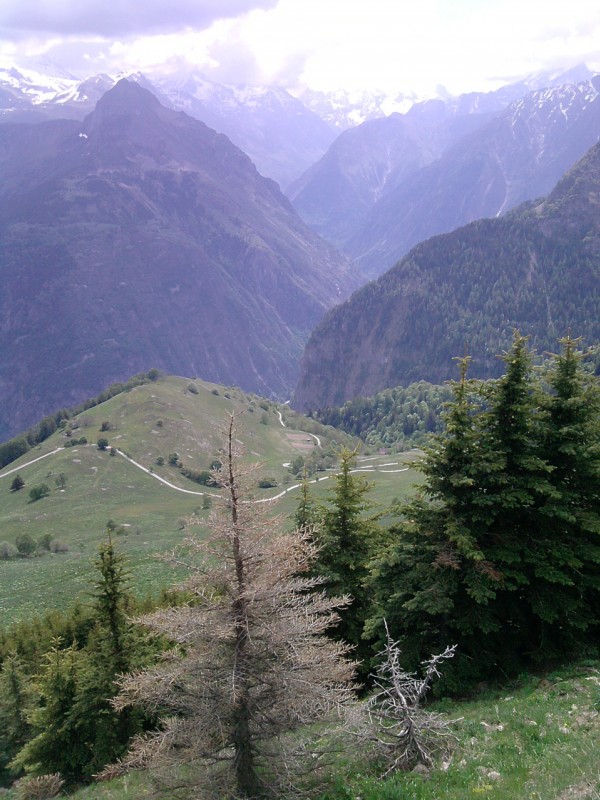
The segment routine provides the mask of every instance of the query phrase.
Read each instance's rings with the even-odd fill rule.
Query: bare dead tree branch
[[[453,735],[451,729],[454,720],[447,719],[444,715],[426,710],[421,706],[434,680],[441,676],[440,667],[444,661],[453,657],[456,650],[456,645],[446,648],[443,653],[433,656],[423,663],[423,674],[409,673],[402,668],[400,644],[391,638],[386,624],[386,645],[379,654],[380,662],[373,676],[374,692],[364,704],[355,707],[349,718],[348,728],[370,748],[373,756],[386,764],[383,777],[395,771],[408,771],[419,763],[431,768],[434,753],[446,751]]]

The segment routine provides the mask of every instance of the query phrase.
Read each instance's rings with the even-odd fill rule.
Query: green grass
[[[466,798],[483,798],[490,800],[600,800],[600,662],[588,665],[570,668],[544,678],[528,677],[518,685],[471,700],[460,702],[445,701],[442,706],[450,718],[463,718],[454,726],[457,739],[449,763],[440,765],[425,777],[411,773],[400,774],[383,781],[365,774],[366,766],[351,760],[347,763],[337,791],[327,796],[329,800],[462,800]]]
[[[600,661],[571,666],[545,677],[528,676],[501,690],[486,690],[472,699],[460,701],[441,700],[434,707],[457,721],[454,726],[456,738],[450,757],[445,763],[439,761],[428,775],[401,773],[381,781],[361,759],[353,741],[349,740],[347,752],[340,755],[335,787],[319,800],[487,800],[600,800]],[[73,794],[73,800],[132,800],[150,796],[150,776],[146,773],[133,773],[120,779],[83,788]],[[15,800],[9,792],[6,800]],[[166,796],[158,794],[158,798],[169,800]]]
[[[182,521],[195,510],[201,510],[204,493],[214,491],[186,479],[175,466],[157,466],[156,459],[177,451],[184,465],[197,470],[206,469],[217,454],[223,438],[220,429],[228,412],[244,412],[239,421],[240,436],[246,447],[248,460],[263,464],[259,474],[276,478],[278,487],[267,490],[256,489],[255,498],[273,497],[297,483],[286,467],[297,455],[318,447],[314,436],[302,435],[301,449],[289,436],[303,427],[316,433],[324,446],[333,436],[339,442],[351,442],[347,437],[303,418],[286,408],[236,390],[181,378],[167,378],[128,391],[78,416],[74,437],[86,436],[90,445],[63,448],[68,439],[62,430],[0,472],[0,540],[13,543],[18,533],[27,532],[37,541],[46,533],[68,545],[67,553],[0,562],[0,615],[3,625],[49,608],[65,608],[88,593],[93,575],[92,563],[110,518],[127,531],[116,539],[119,550],[126,554],[137,594],[157,593],[175,577],[156,556],[176,546],[182,539]],[[388,472],[404,465],[381,466],[391,462],[414,461],[415,452],[401,458],[381,456],[363,463],[373,465],[369,478],[375,483],[371,496],[372,502],[386,507],[394,497],[406,495],[416,478],[414,471]],[[101,451],[94,445],[101,436],[154,474],[147,474],[120,456]],[[293,515],[299,498],[296,488],[283,495],[272,512]],[[332,486],[331,473],[321,473],[313,485],[315,499],[324,499]],[[32,487],[44,483],[51,488],[50,496],[32,503],[28,495]],[[10,492],[10,485],[17,470],[27,484],[19,492]],[[193,494],[182,493],[157,481],[156,475]],[[55,484],[58,475],[65,475],[66,485],[62,492]],[[99,429],[105,421],[111,426],[105,433]],[[281,426],[280,413],[289,427]],[[192,382],[197,392],[188,390]]]

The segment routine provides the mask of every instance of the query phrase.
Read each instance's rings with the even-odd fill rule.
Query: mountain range
[[[287,190],[298,212],[317,232],[353,258],[367,276],[376,277],[388,269],[414,245],[434,235],[447,232],[478,218],[498,216],[522,202],[546,194],[555,183],[598,139],[600,127],[600,76],[573,83],[570,79],[584,75],[583,69],[554,79],[568,82],[521,94],[526,87],[518,84],[496,92],[417,104],[406,113],[367,122],[340,135],[324,156]]]
[[[263,178],[246,155],[222,135],[183,113],[167,109],[141,85],[123,80],[104,95],[86,119],[0,125],[0,389],[4,400],[0,413],[0,437],[23,429],[45,413],[93,395],[110,383],[152,367],[242,387],[265,395],[283,396],[294,383],[303,344],[322,313],[359,285],[352,265],[305,227],[274,181]]]
[[[234,86],[217,83],[198,73],[189,72],[151,80],[139,73],[99,74],[80,79],[49,63],[34,63],[35,68],[19,67],[8,63],[0,64],[0,121],[30,122],[61,118],[81,119],[93,110],[99,99],[123,77],[138,83],[156,95],[162,104],[175,110],[181,110],[227,136],[250,157],[262,174],[275,180],[284,187],[314,163],[326,150],[338,133],[335,126],[324,120],[284,89],[273,87]]]
[[[496,377],[503,366],[498,355],[509,348],[514,328],[529,337],[533,349],[556,351],[558,339],[570,331],[590,345],[600,342],[600,143],[596,144],[559,182],[545,199],[529,202],[500,218],[479,220],[450,233],[431,238],[412,249],[395,267],[357,292],[349,300],[328,313],[314,331],[306,347],[294,402],[298,409],[314,409],[337,406],[356,396],[369,396],[382,389],[421,380],[439,383],[455,376],[454,356],[471,355],[473,377]]]
[[[297,97],[279,87],[225,85],[191,70],[168,74],[143,75],[139,73],[95,74],[78,77],[44,58],[31,60],[0,61],[0,121],[41,121],[45,119],[66,118],[83,119],[93,108],[102,95],[123,77],[137,82],[155,94],[163,105],[185,112],[227,136],[250,157],[262,174],[275,180],[284,188],[297,179],[321,157],[340,132],[364,122],[399,112],[405,113],[416,104],[422,106],[427,99],[410,90],[392,93],[339,91],[327,93],[305,90]],[[496,113],[532,89],[558,85],[590,77],[587,68],[581,66],[564,73],[535,75],[492,92],[467,94],[453,99],[443,87],[438,87],[434,95],[437,104],[455,110],[458,115]]]
[[[81,80],[43,64],[39,71],[0,66],[0,119],[13,121],[0,125],[0,308],[2,312],[0,386],[7,400],[0,422],[0,437],[15,432],[58,405],[75,403],[111,382],[152,366],[243,387],[270,396],[287,397],[297,376],[301,350],[311,330],[325,312],[371,276],[378,274],[420,241],[483,216],[506,215],[511,229],[478,222],[480,249],[461,274],[466,282],[483,280],[482,309],[468,301],[479,323],[446,319],[445,303],[425,325],[418,314],[419,303],[437,309],[437,293],[455,269],[453,245],[425,243],[400,271],[405,283],[390,290],[416,306],[406,310],[425,343],[431,330],[439,333],[439,353],[426,362],[431,374],[422,374],[409,355],[395,354],[384,370],[376,348],[361,367],[361,354],[374,334],[360,316],[369,296],[395,314],[373,286],[339,311],[348,331],[336,345],[324,345],[325,364],[338,346],[346,351],[325,369],[314,360],[320,346],[310,345],[296,397],[303,406],[340,401],[360,390],[380,388],[378,370],[409,380],[446,376],[442,362],[488,335],[490,303],[499,299],[489,284],[490,267],[469,269],[502,234],[520,245],[531,235],[537,243],[554,239],[524,232],[530,223],[516,223],[510,209],[527,198],[543,195],[599,136],[600,80],[582,67],[567,74],[541,76],[488,93],[438,98],[346,130],[290,190],[294,203],[314,229],[353,257],[364,270],[362,274],[303,224],[275,183],[259,173],[272,171],[284,183],[300,165],[316,158],[335,134],[333,116],[327,122],[283,90],[217,85],[194,73],[153,82],[138,73],[124,81],[105,74]],[[352,112],[349,98],[324,98],[347,119],[380,114],[385,102],[410,103],[411,97],[362,99],[364,110]],[[492,358],[520,313],[507,308],[497,333],[485,358]],[[430,301],[412,294],[418,273],[435,275]],[[368,309],[383,342],[388,337],[378,306]],[[546,320],[550,338],[561,328],[564,314],[554,313]],[[246,156],[217,127],[245,140]],[[583,296],[580,309],[593,320],[598,313]],[[436,252],[437,266],[421,266],[425,253]],[[513,262],[498,258],[518,284]],[[395,283],[396,268],[386,278],[388,288]],[[356,325],[343,315],[357,310]],[[205,116],[215,130],[192,117]],[[565,264],[570,249],[561,243]],[[345,357],[351,365],[339,376]],[[323,328],[310,341],[321,341]]]

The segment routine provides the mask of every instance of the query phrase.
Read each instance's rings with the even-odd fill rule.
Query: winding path
[[[119,449],[115,448],[116,453],[137,468],[166,486],[176,491],[190,495],[201,496],[214,496],[214,492],[199,491],[182,488],[172,483],[127,455]],[[15,473],[41,460],[58,453],[67,448],[59,447],[45,454],[0,474],[0,479]],[[254,503],[268,503],[280,499],[288,493],[301,487],[300,482],[286,488],[274,496],[252,501]],[[363,472],[368,474],[376,471],[374,465],[354,468],[351,473]],[[377,472],[388,473],[396,473],[408,471],[411,467],[406,467],[392,470],[379,468]],[[325,475],[309,480],[311,484],[328,480],[332,475]],[[321,445],[320,438],[314,434],[306,433],[316,439],[320,448]],[[395,466],[399,462],[391,462],[380,466]],[[281,426],[286,427],[281,417],[279,410]],[[95,447],[96,445],[88,444],[79,446]],[[366,460],[374,460],[376,456]]]
[[[15,468],[9,470],[0,475],[0,479],[14,473],[39,461],[57,453],[66,448],[60,447],[54,450],[49,452]]]

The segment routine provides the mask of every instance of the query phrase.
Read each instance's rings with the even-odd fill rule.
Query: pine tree
[[[525,338],[516,333],[513,347],[505,357],[506,370],[503,378],[480,386],[484,405],[469,405],[463,370],[445,419],[447,427],[429,450],[424,464],[425,482],[422,496],[403,506],[390,549],[373,564],[370,582],[375,605],[366,631],[380,633],[380,620],[385,616],[396,634],[401,633],[403,653],[413,666],[429,651],[443,647],[450,641],[459,642],[458,656],[450,671],[457,682],[473,680],[494,671],[513,672],[534,661],[547,661],[581,641],[581,630],[598,623],[598,516],[591,510],[597,502],[598,415],[591,389],[584,391],[575,376],[572,348],[567,346],[551,377],[552,396],[548,399],[534,373]],[[577,519],[586,520],[586,531]]]
[[[131,599],[127,591],[128,574],[121,554],[116,553],[110,536],[100,546],[95,564],[98,575],[93,593],[95,624],[87,644],[78,661],[77,691],[70,714],[79,733],[81,741],[88,748],[88,758],[84,770],[86,777],[91,777],[106,765],[123,755],[132,736],[142,731],[144,717],[138,712],[127,708],[118,713],[110,702],[117,692],[116,678],[140,665],[143,640],[125,615]]]
[[[117,713],[110,701],[117,692],[116,677],[139,665],[143,649],[140,634],[135,635],[125,613],[129,597],[126,591],[127,576],[122,557],[116,553],[110,540],[101,544],[95,565],[99,574],[95,585],[92,629],[86,632],[87,640],[82,648],[75,640],[68,648],[62,640],[56,640],[46,656],[37,678],[32,683],[31,692],[35,699],[28,713],[31,737],[14,758],[11,767],[35,774],[59,772],[70,783],[79,782],[90,778],[103,767],[123,754],[132,736],[142,730],[144,719],[142,715],[129,709]]]
[[[307,473],[305,468],[300,487],[301,493],[294,517],[295,524],[298,530],[313,531],[318,525],[319,517],[317,509],[310,495],[309,485]]]
[[[552,657],[552,647],[547,635],[547,623],[556,617],[556,610],[560,602],[556,594],[554,553],[551,549],[546,522],[542,511],[556,494],[551,479],[552,466],[546,460],[543,445],[545,419],[541,387],[532,370],[532,357],[527,348],[527,339],[515,333],[512,350],[505,356],[506,371],[503,377],[492,386],[488,399],[491,408],[482,417],[483,430],[482,445],[494,454],[494,468],[482,477],[482,489],[489,503],[489,523],[486,535],[486,557],[498,573],[498,587],[493,599],[492,609],[498,621],[495,647],[504,647],[504,661],[506,668],[515,669],[520,662],[535,660],[544,661]],[[502,644],[502,637],[509,633],[509,643]]]
[[[390,528],[390,540],[385,550],[371,562],[367,588],[371,597],[370,615],[365,627],[366,635],[385,645],[384,618],[401,638],[404,662],[413,670],[433,651],[443,650],[450,641],[460,641],[459,654],[449,672],[447,683],[466,681],[479,674],[480,667],[495,663],[495,653],[486,652],[485,643],[499,624],[487,603],[495,597],[499,576],[490,563],[485,550],[486,534],[490,519],[488,494],[481,489],[482,478],[494,470],[494,459],[487,448],[481,449],[481,383],[467,380],[469,358],[459,359],[460,376],[458,381],[452,383],[452,400],[447,403],[443,414],[444,431],[434,437],[419,467],[426,477],[415,499],[400,507],[401,520]],[[469,638],[479,650],[476,664],[470,657]]]
[[[15,652],[8,654],[4,660],[0,674],[0,785],[10,773],[8,765],[30,736],[30,729],[27,717],[29,679],[25,672],[23,662]]]
[[[17,754],[9,766],[16,771],[22,770],[35,775],[58,772],[69,782],[78,782],[83,778],[89,754],[85,745],[81,740],[71,712],[77,691],[77,652],[74,646],[62,650],[60,641],[56,641],[45,657],[43,666],[32,687],[39,699],[38,704],[29,712],[28,721],[31,727],[32,737]]]
[[[340,453],[340,467],[335,479],[335,487],[330,494],[328,505],[322,509],[321,522],[317,530],[317,539],[320,549],[315,569],[317,574],[326,578],[327,591],[333,596],[348,595],[352,597],[352,605],[340,613],[340,621],[332,633],[336,637],[353,645],[359,658],[365,657],[369,649],[363,637],[363,630],[369,604],[369,597],[364,585],[368,572],[368,562],[379,546],[382,533],[373,516],[364,516],[369,507],[367,496],[371,486],[364,476],[353,473],[357,453],[344,448]]]
[[[224,798],[295,797],[302,778],[317,775],[321,761],[319,743],[308,744],[302,732],[307,724],[325,720],[350,697],[352,667],[345,657],[347,648],[326,639],[323,634],[337,619],[335,611],[343,601],[325,597],[318,579],[306,576],[317,553],[307,532],[283,533],[281,521],[264,519],[264,504],[251,503],[248,492],[255,481],[241,463],[233,415],[226,429],[222,469],[214,476],[223,493],[210,517],[208,536],[187,538],[187,552],[174,555],[188,575],[180,588],[196,597],[189,605],[156,612],[140,620],[147,627],[179,644],[159,666],[124,678],[118,708],[137,705],[163,716],[160,729],[139,739],[125,762],[125,767],[151,763],[154,775],[175,792],[175,786],[202,786],[202,796]]]
[[[479,385],[468,380],[467,375],[471,359],[467,356],[458,360],[460,373],[459,380],[452,384],[453,392],[452,402],[447,404],[444,419],[445,426],[444,435],[435,438],[427,451],[427,459],[416,466],[427,476],[422,492],[433,501],[443,503],[443,517],[444,533],[453,552],[477,561],[483,557],[477,540],[477,529],[486,522],[487,509],[480,494],[476,489],[485,466],[482,462],[485,455],[480,448],[480,432],[476,413],[480,410],[477,397]]]
[[[544,407],[547,414],[543,444],[545,457],[552,469],[550,480],[555,492],[542,508],[545,544],[538,563],[538,571],[543,571],[547,579],[547,592],[538,596],[539,614],[553,626],[545,632],[547,637],[553,636],[558,648],[570,647],[569,641],[560,641],[555,629],[563,633],[571,629],[597,631],[600,618],[600,389],[597,378],[583,370],[581,352],[577,350],[578,342],[569,336],[561,340],[561,353],[555,357],[548,378],[551,390],[545,400]]]
[[[11,483],[10,490],[12,492],[17,492],[25,486],[25,482],[20,475],[21,474],[17,474],[14,478]]]
[[[124,564],[124,557],[116,552],[109,532],[107,541],[101,544],[95,564],[98,575],[93,594],[97,625],[104,631],[107,638],[114,667],[117,672],[123,672],[129,667],[130,659],[128,653],[128,639],[131,639],[131,627],[127,618],[127,607],[131,599],[127,590],[129,577]]]

